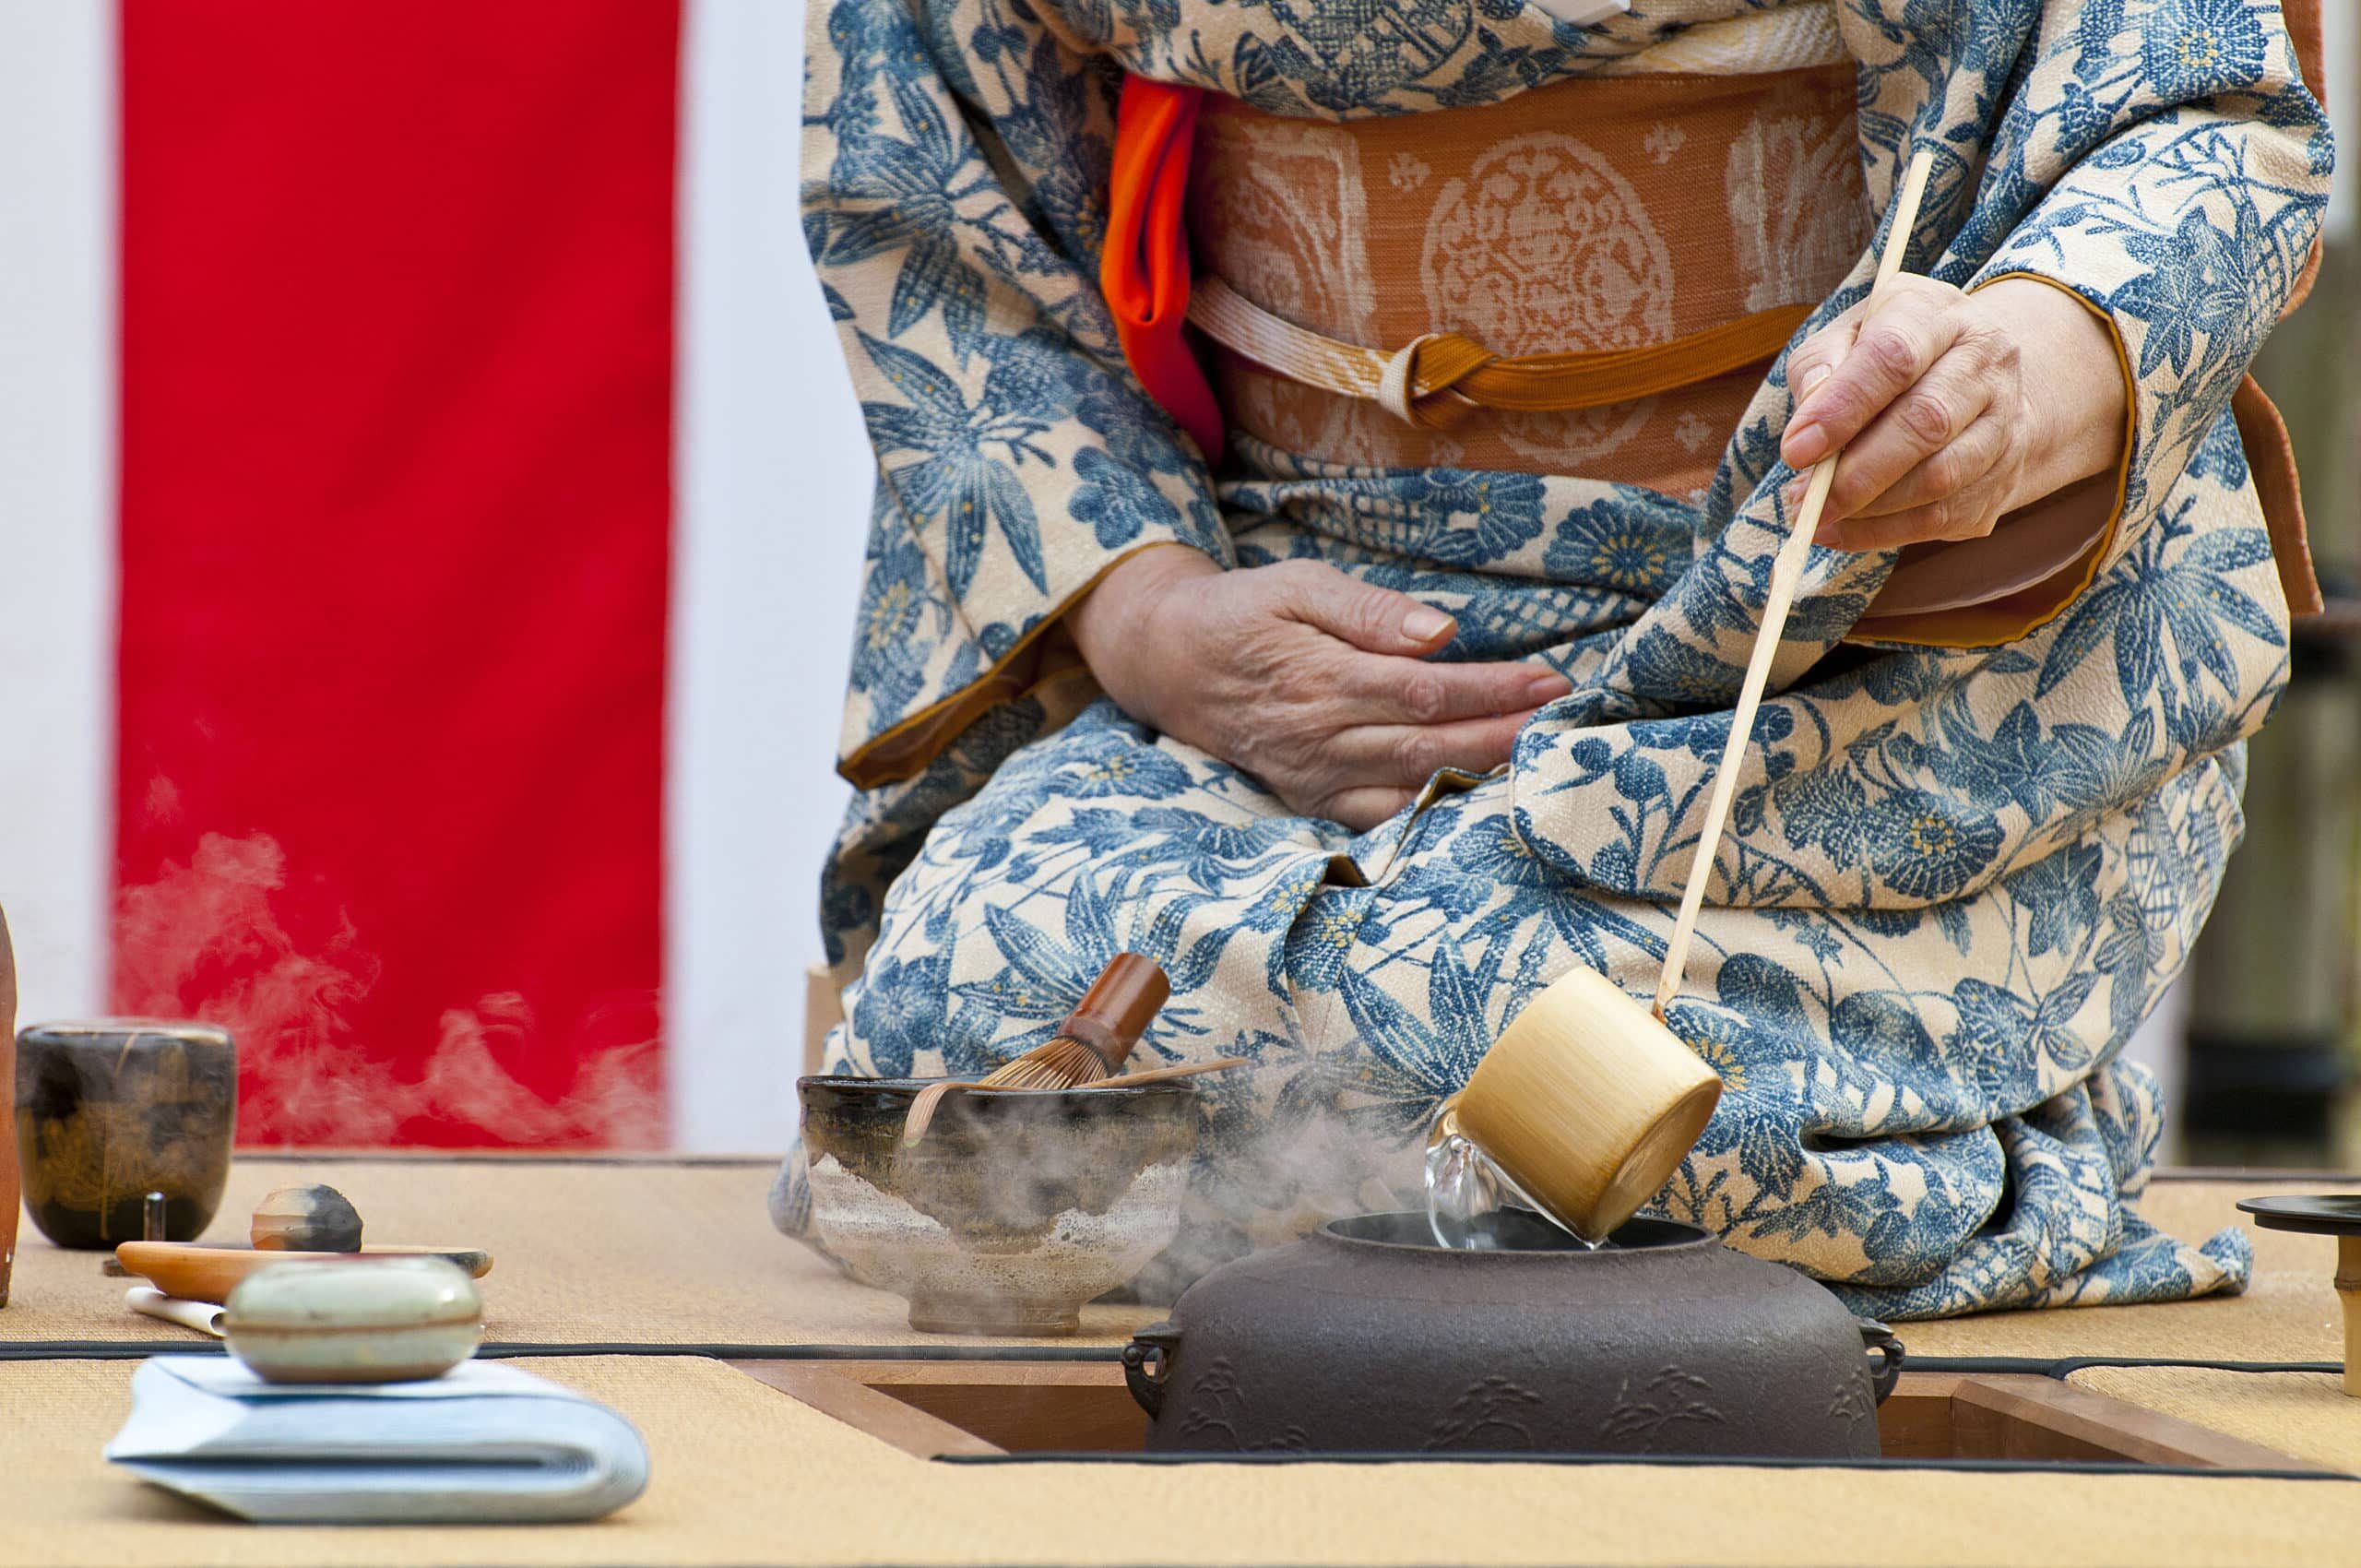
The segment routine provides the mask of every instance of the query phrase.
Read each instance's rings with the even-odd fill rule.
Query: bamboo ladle
[[[1683,978],[1686,957],[1733,800],[1739,769],[1772,665],[1836,473],[1842,451],[1832,451],[1813,466],[1794,525],[1774,560],[1762,618],[1709,799],[1705,816],[1657,986],[1653,1012],[1660,1023]],[[1911,158],[1892,211],[1892,222],[1876,269],[1871,294],[1901,271],[1932,165],[1932,151],[1921,148]]]
[[[1665,1013],[1678,990],[1769,672],[1835,475],[1840,454],[1833,452],[1813,466],[1790,530],[1774,560],[1761,621],[1714,782],[1651,1012],[1598,972],[1580,965],[1536,996],[1503,1032],[1435,1121],[1430,1152],[1456,1135],[1473,1143],[1521,1193],[1575,1235],[1596,1241],[1608,1237],[1664,1187],[1706,1125],[1721,1092],[1720,1076],[1669,1028]],[[1900,271],[1931,168],[1931,153],[1922,148],[1910,160],[1892,209],[1873,286],[1881,286]]]

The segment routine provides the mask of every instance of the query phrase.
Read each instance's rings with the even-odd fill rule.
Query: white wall
[[[0,538],[6,541],[0,575],[0,900],[13,927],[25,1017],[87,1013],[102,1002],[106,867],[112,856],[113,601],[114,60],[112,6],[90,0],[0,0]]]
[[[804,967],[820,956],[816,916],[818,868],[848,792],[832,771],[871,486],[870,447],[801,236],[796,197],[801,67],[801,7],[789,0],[691,0],[684,45],[681,363],[669,797],[668,1023],[675,1143],[691,1149],[779,1149],[795,1126],[792,1079],[801,1057]]]

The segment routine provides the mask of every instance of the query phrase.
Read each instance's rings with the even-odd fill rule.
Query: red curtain
[[[644,1142],[661,1132],[656,1006],[660,964],[662,734],[671,437],[677,18],[675,0],[413,0],[398,5],[144,0],[122,6],[122,574],[114,1006],[217,1017],[239,1029],[245,1056],[242,1142],[468,1144]]]

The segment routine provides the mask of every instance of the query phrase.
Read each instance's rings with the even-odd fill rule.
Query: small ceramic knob
[[[332,1186],[315,1184],[278,1188],[267,1195],[254,1212],[250,1232],[251,1244],[258,1250],[351,1253],[360,1251],[363,1233],[361,1217],[348,1199]]]
[[[481,1298],[465,1272],[443,1258],[432,1256],[362,1256],[349,1259],[277,1264],[253,1272],[229,1294],[222,1324],[231,1351],[260,1377],[276,1383],[385,1383],[437,1377],[472,1355],[481,1337]]]

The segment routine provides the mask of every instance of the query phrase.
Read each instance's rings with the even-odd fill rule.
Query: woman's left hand
[[[1803,393],[1783,437],[1781,457],[1800,473],[1787,493],[1791,505],[1802,497],[1806,471],[1831,450],[1844,449],[1816,541],[1849,550],[1891,550],[1914,541],[1967,540],[1989,535],[2004,514],[2114,464],[2119,457],[2127,396],[2114,344],[2094,313],[2059,289],[2031,279],[2003,279],[1971,294],[1928,278],[1899,275],[1796,350],[1787,365],[1789,383]]]

